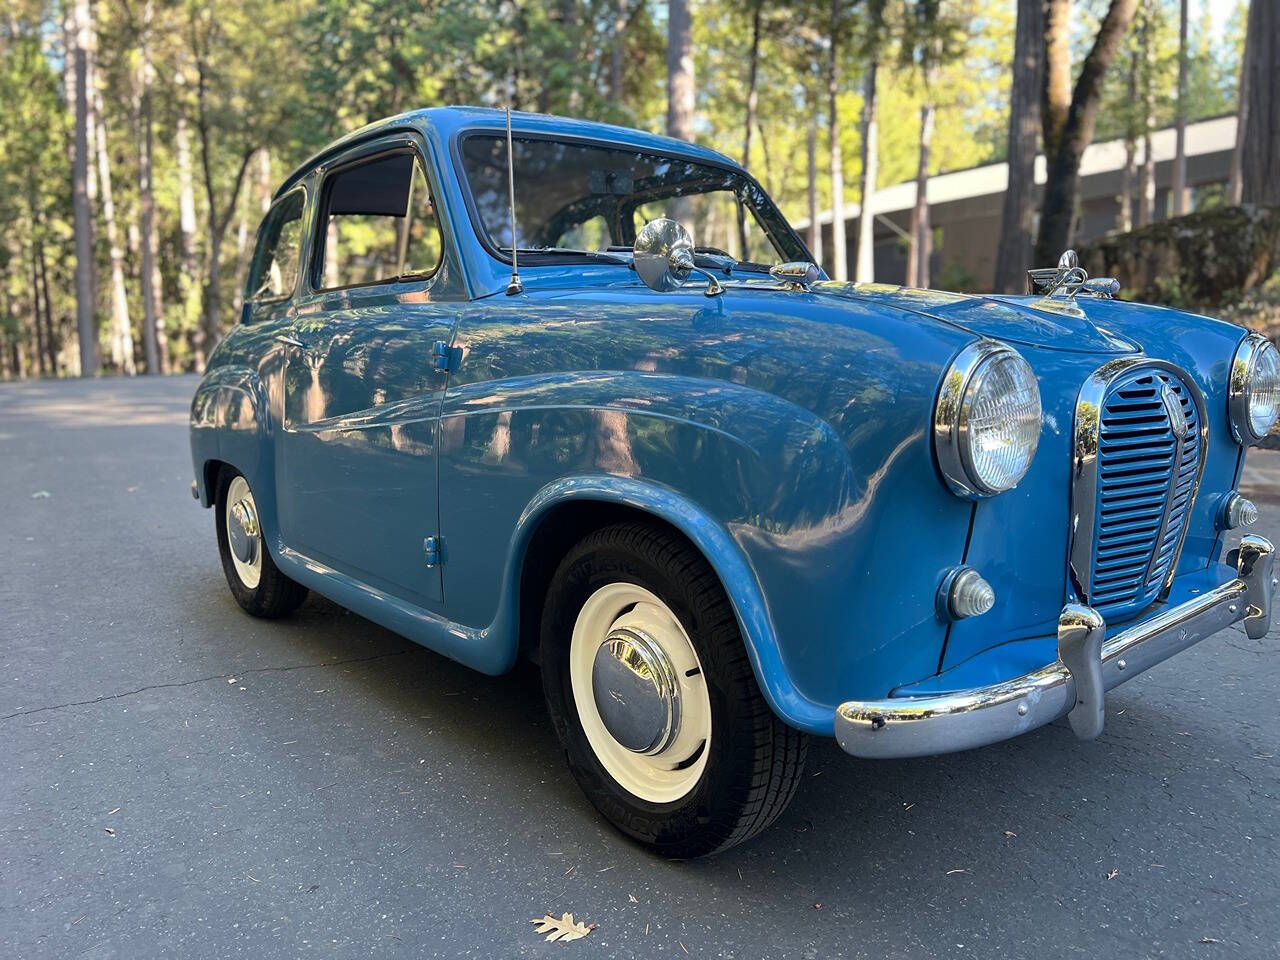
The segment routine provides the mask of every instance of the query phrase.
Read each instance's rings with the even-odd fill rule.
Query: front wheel
[[[607,527],[588,536],[565,556],[553,580],[542,621],[542,672],[548,708],[572,773],[595,807],[622,832],[668,857],[689,858],[723,850],[762,831],[786,808],[799,784],[808,738],[777,720],[759,691],[733,611],[714,571],[692,545],[673,532],[638,522]]]
[[[218,545],[225,577],[236,600],[245,611],[256,617],[277,618],[291,614],[307,598],[307,589],[281,573],[267,551],[261,528],[256,501],[246,477],[230,468],[223,468],[219,475],[216,493],[216,516]]]

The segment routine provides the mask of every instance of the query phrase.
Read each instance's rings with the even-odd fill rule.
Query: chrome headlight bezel
[[[1274,424],[1274,419],[1267,429],[1260,433],[1255,430],[1251,411],[1253,390],[1257,384],[1256,371],[1261,358],[1273,354],[1280,361],[1280,353],[1268,339],[1256,333],[1249,333],[1237,349],[1232,361],[1228,381],[1228,414],[1233,436],[1242,445],[1252,445],[1261,442]]]
[[[972,451],[973,435],[969,422],[969,415],[982,387],[984,378],[997,360],[1012,359],[1023,367],[1029,384],[1035,392],[1038,422],[1043,423],[1038,384],[1030,366],[1020,353],[1006,344],[991,340],[980,340],[964,348],[952,362],[944,375],[934,409],[934,448],[940,470],[952,493],[960,497],[973,500],[997,495],[1013,488],[1022,480],[1034,459],[1040,436],[1038,428],[1021,469],[1006,486],[995,486],[985,481],[975,468]]]

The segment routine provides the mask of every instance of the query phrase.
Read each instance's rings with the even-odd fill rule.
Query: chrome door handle
[[[275,336],[275,341],[288,345],[305,349],[305,345],[302,341],[291,335],[286,333],[280,333]]]

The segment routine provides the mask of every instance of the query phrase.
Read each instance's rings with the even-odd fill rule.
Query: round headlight
[[[1243,341],[1237,351],[1232,363],[1228,393],[1232,428],[1237,440],[1243,444],[1257,443],[1265,437],[1280,417],[1280,354],[1272,343],[1260,335],[1250,334]]]
[[[991,496],[1013,488],[1025,476],[1036,451],[1041,431],[1042,413],[1039,392],[1034,373],[1024,358],[1009,346],[990,341],[981,341],[964,349],[945,374],[936,407],[934,421],[935,445],[940,468],[952,491],[963,497]]]

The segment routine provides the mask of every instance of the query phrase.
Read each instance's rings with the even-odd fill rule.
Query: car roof
[[[358,141],[406,128],[430,128],[447,141],[467,130],[491,130],[505,127],[505,110],[472,106],[449,106],[414,110],[371,123],[332,142],[299,165],[281,185],[274,195],[277,199],[331,155]],[[513,111],[511,115],[513,132],[569,136],[603,141],[620,146],[737,167],[737,162],[717,151],[676,139],[616,125],[536,113]]]

